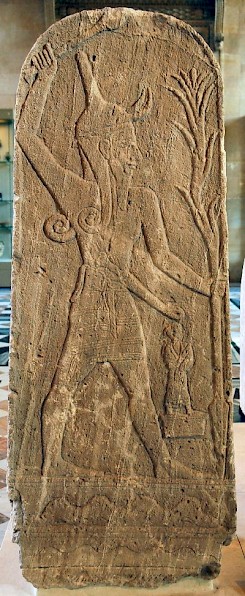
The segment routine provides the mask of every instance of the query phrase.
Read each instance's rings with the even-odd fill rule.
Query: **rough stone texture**
[[[184,24],[161,14],[119,9],[79,13],[54,25],[38,40],[24,64],[18,91],[16,149],[16,212],[13,275],[13,309],[10,414],[10,495],[15,507],[15,537],[19,541],[24,576],[36,585],[76,587],[91,583],[153,587],[191,574],[212,579],[219,571],[220,544],[228,543],[234,530],[234,511],[228,315],[227,244],[223,168],[223,134],[220,75],[210,50],[195,32]]]

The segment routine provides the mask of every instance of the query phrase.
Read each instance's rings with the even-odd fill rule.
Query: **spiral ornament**
[[[48,218],[44,223],[44,232],[47,237],[53,241],[63,243],[71,241],[75,238],[75,231],[72,227],[70,222],[65,215],[56,213]]]
[[[78,223],[81,228],[86,232],[92,234],[98,232],[99,226],[101,222],[101,211],[99,208],[92,205],[91,205],[84,207],[81,211],[78,216]]]

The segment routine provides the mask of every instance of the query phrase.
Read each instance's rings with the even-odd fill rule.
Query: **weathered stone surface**
[[[15,506],[15,533],[20,545],[24,576],[38,586],[81,586],[91,582],[152,587],[191,574],[211,579],[219,570],[220,544],[228,541],[234,530],[233,468],[232,460],[226,228],[223,168],[223,129],[219,70],[207,45],[187,26],[163,15],[122,9],[80,13],[54,25],[37,42],[24,64],[18,93],[16,147],[16,213],[13,276],[13,308],[10,415],[10,494]]]

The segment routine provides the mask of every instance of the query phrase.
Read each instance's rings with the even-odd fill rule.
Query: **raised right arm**
[[[63,188],[66,171],[55,159],[43,141],[38,135],[42,115],[50,89],[52,82],[57,70],[57,62],[55,58],[50,44],[47,44],[40,53],[32,58],[32,62],[37,72],[37,76],[29,91],[26,99],[22,107],[16,130],[16,140],[28,160],[39,178],[47,188],[53,199],[57,207],[62,213],[66,214],[65,206],[61,204],[62,198],[61,188]]]

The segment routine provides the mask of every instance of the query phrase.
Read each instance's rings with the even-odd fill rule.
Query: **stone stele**
[[[13,308],[11,364],[9,490],[15,513],[14,539],[20,543],[23,576],[35,585],[77,587],[92,583],[152,587],[190,575],[211,578],[219,574],[221,545],[229,542],[234,531],[234,481],[231,429],[232,411],[230,374],[227,257],[222,107],[220,71],[208,46],[190,27],[164,14],[109,8],[76,14],[57,23],[39,38],[23,65],[18,92],[16,130],[15,225],[13,260]]]

